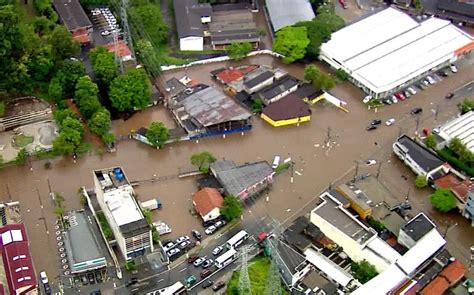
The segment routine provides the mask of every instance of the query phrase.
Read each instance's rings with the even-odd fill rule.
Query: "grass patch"
[[[2,101],[0,101],[0,117],[3,117],[5,114],[5,103]]]
[[[456,155],[453,151],[446,147],[440,150],[437,150],[438,155],[443,159],[456,168],[463,171],[469,175],[470,177],[474,177],[474,167],[470,166],[466,163],[458,159]]]
[[[103,232],[107,240],[111,240],[113,236],[112,232],[109,225],[103,212],[97,212],[96,215],[98,219]]]
[[[266,257],[262,256],[258,256],[250,261],[248,269],[249,277],[251,282],[252,294],[264,294],[266,286],[266,281],[268,272],[270,265],[270,260]],[[239,283],[240,272],[236,271],[238,272],[234,272],[228,284],[227,291],[227,295],[238,295],[239,291],[238,287]],[[288,292],[282,287],[282,294],[288,295]]]
[[[275,169],[275,173],[278,174],[279,174],[290,168],[291,164],[292,163],[285,163],[278,165]]]
[[[28,145],[34,142],[34,137],[32,136],[28,136],[21,134],[13,137],[14,142],[14,146],[17,148],[23,148]]]

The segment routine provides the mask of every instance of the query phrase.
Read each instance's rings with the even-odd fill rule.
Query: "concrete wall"
[[[293,125],[300,123],[306,122],[310,121],[311,117],[311,116],[300,117],[286,120],[273,121],[273,120],[264,114],[262,112],[261,117],[262,119],[274,127],[278,127],[282,126]]]

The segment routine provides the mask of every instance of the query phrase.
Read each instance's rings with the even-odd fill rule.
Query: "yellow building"
[[[350,203],[352,209],[358,213],[360,217],[364,220],[372,214],[372,202],[362,191],[355,187],[353,187],[347,184],[344,184],[336,188],[336,192],[337,191],[345,197]]]
[[[278,101],[266,107],[262,110],[261,118],[268,123],[274,127],[284,126],[297,124],[305,122],[310,121],[311,115],[311,111],[310,107],[297,96],[294,94],[290,94]]]

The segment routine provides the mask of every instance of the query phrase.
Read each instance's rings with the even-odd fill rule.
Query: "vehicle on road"
[[[450,99],[454,97],[454,93],[450,92],[451,93],[446,94],[445,98],[448,99]]]
[[[393,118],[390,119],[385,122],[386,126],[390,126],[394,124],[395,123],[395,119]]]
[[[436,83],[436,82],[431,76],[427,76],[426,79],[428,80],[429,84],[431,84],[432,85]]]
[[[376,130],[377,128],[377,126],[375,125],[368,125],[370,126],[366,127],[366,130],[369,131]]]
[[[197,282],[197,278],[193,275],[189,276],[188,278],[186,278],[185,282],[188,287],[189,287],[193,285]]]
[[[413,87],[408,87],[407,90],[413,95],[415,95],[417,93]]]
[[[236,248],[246,240],[249,236],[249,235],[246,231],[242,230],[236,234],[231,238],[227,241],[226,246],[229,249],[234,248],[234,249]]]
[[[213,225],[209,226],[209,227],[205,229],[205,233],[208,235],[212,235],[217,229],[216,226]]]
[[[193,263],[200,257],[198,256],[192,256],[188,258],[187,261],[189,264]]]
[[[180,253],[180,249],[176,248],[174,248],[170,250],[167,253],[168,257],[170,257],[170,258],[174,256],[179,254]]]
[[[201,257],[200,257],[193,262],[193,265],[196,267],[200,266],[203,262],[204,263],[205,260],[206,262],[207,256],[203,256]]]
[[[39,274],[41,282],[44,284],[48,283],[48,278],[45,271],[41,271]]]
[[[159,290],[154,292],[148,293],[146,294],[157,294],[155,295],[162,294],[174,294],[172,295],[179,294],[187,294],[187,290],[185,286],[180,282],[178,281],[172,285]],[[194,281],[193,285],[195,283]]]
[[[221,268],[226,266],[236,259],[237,257],[237,251],[234,249],[230,249],[218,257],[217,257],[215,261],[215,265],[217,268]]]
[[[183,236],[179,237],[176,241],[176,244],[179,244],[185,241],[189,241],[191,239],[187,236]]]
[[[375,125],[373,126],[380,125],[382,122],[382,120],[378,119],[375,119],[371,121],[370,124],[371,125]]]
[[[171,242],[167,242],[163,247],[163,249],[166,253],[167,252],[176,246],[176,244],[170,241]]]
[[[219,220],[221,221],[218,221],[213,225],[217,228],[223,227],[223,226],[227,223],[223,220]]]
[[[225,282],[223,281],[219,281],[214,285],[213,284],[212,288],[214,291],[218,291],[219,290],[225,286]]]
[[[162,204],[161,201],[155,198],[141,203],[142,208],[147,209],[151,211],[162,208]]]
[[[212,275],[212,270],[208,269],[203,270],[200,274],[200,276],[202,279],[208,277],[211,273]]]
[[[212,280],[207,280],[203,283],[202,284],[202,288],[205,289],[212,286],[214,283]]]
[[[366,104],[372,99],[372,96],[370,95],[368,95],[363,99],[363,103]]]
[[[196,240],[200,241],[202,238],[202,236],[200,232],[196,230],[192,230],[192,234]]]
[[[280,158],[281,160],[280,156],[276,155],[276,157],[275,155],[272,163],[272,169],[274,169],[278,167],[280,162]]]
[[[203,262],[201,266],[204,268],[208,268],[209,267],[213,264],[214,260],[212,259],[207,259],[207,260]]]
[[[127,287],[137,284],[139,280],[138,279],[137,277],[133,277],[129,279],[126,284]]]
[[[347,5],[345,1],[346,0],[339,0],[339,2],[342,8],[347,9]]]
[[[212,254],[215,256],[219,255],[223,250],[224,248],[223,246],[219,246],[217,247],[212,250]]]
[[[50,295],[52,294],[52,290],[49,284],[50,283],[46,283],[42,286],[44,286],[44,288],[46,295]]]
[[[458,71],[457,67],[453,64],[450,65],[450,69],[453,73],[457,73]]]
[[[366,166],[371,166],[376,164],[377,163],[376,160],[371,160],[373,159],[365,161]]]
[[[415,107],[417,108],[412,109],[410,113],[413,115],[419,114],[424,110],[420,107]]]

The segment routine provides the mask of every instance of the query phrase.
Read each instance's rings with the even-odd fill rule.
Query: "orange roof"
[[[224,203],[224,199],[217,189],[211,188],[204,188],[194,194],[193,198],[193,202],[197,211],[198,211],[201,216],[205,216],[206,215],[215,208],[222,208]]]
[[[441,188],[450,189],[455,195],[459,199],[463,202],[466,202],[467,196],[468,191],[474,189],[474,182],[470,181],[469,179],[463,180],[451,173],[446,175],[435,180],[435,185]]]
[[[114,43],[110,43],[103,46],[108,49],[109,52],[117,52],[119,57],[123,57],[130,56],[131,54],[131,50],[130,50],[125,42],[126,41],[121,40],[115,45]]]
[[[425,295],[442,294],[449,288],[449,284],[446,280],[445,278],[438,276],[427,285],[420,293],[421,295]]]
[[[90,39],[88,33],[77,34],[73,33],[72,35],[73,39],[77,41],[82,44],[85,43],[89,43],[90,41]]]
[[[232,68],[228,68],[230,69],[226,69],[220,72],[216,75],[218,79],[219,79],[223,82],[221,83],[227,84],[233,81],[235,81],[241,79],[243,76],[242,72],[238,69]]]
[[[443,269],[439,275],[443,277],[449,282],[451,286],[455,284],[461,280],[464,276],[466,272],[466,268],[465,267],[459,260],[456,260],[451,263],[445,268]]]

